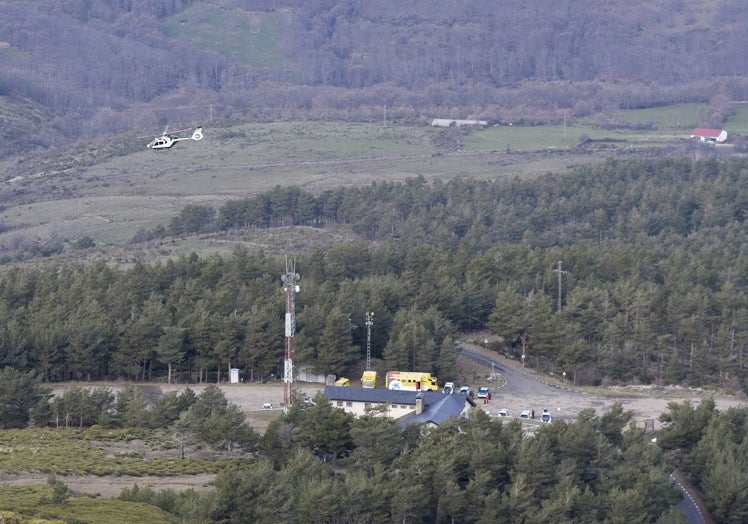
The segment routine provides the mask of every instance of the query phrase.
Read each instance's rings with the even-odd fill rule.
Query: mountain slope
[[[379,120],[385,106],[390,118],[417,121],[438,115],[520,123],[557,122],[601,111],[684,102],[712,103],[748,99],[748,83],[743,76],[748,69],[748,4],[734,0],[636,0],[625,4],[587,0],[541,0],[530,3],[488,0],[460,3],[449,0],[409,3],[387,0],[375,4],[352,0],[218,0],[209,3],[187,0],[164,2],[91,0],[83,3],[75,0],[1,1],[0,33],[5,44],[0,49],[0,94],[35,103],[49,112],[41,134],[17,133],[18,140],[0,144],[0,158],[19,150],[134,130],[147,134],[169,125],[183,127],[213,119],[225,122],[292,119]],[[710,125],[717,125],[725,115],[713,110]]]

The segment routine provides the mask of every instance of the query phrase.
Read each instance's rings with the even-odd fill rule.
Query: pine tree
[[[352,345],[351,324],[348,315],[343,314],[339,308],[335,307],[328,315],[319,342],[316,367],[317,371],[326,374],[332,374],[341,375],[349,371],[359,355],[359,348]]]

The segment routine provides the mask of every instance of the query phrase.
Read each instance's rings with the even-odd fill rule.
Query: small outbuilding
[[[699,140],[703,142],[707,142],[722,143],[727,140],[727,132],[721,129],[703,128],[696,128],[691,132],[691,137]]]

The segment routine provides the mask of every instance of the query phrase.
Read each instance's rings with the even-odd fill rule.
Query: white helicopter
[[[170,134],[167,126],[162,135],[153,139],[147,146],[149,149],[158,150],[171,148],[177,142],[185,140],[193,140],[198,141],[203,138],[202,126],[198,126],[190,136],[180,136],[176,134]]]

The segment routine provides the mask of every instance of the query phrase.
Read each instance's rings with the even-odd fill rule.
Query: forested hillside
[[[0,129],[3,138],[0,157],[28,149],[121,132],[158,132],[166,125],[181,126],[214,121],[229,122],[274,119],[380,120],[385,107],[389,119],[420,121],[438,116],[522,123],[554,122],[626,109],[684,102],[704,103],[703,124],[718,126],[730,113],[726,102],[748,100],[746,44],[748,40],[748,8],[743,1],[651,0],[625,3],[570,0],[544,0],[530,3],[503,1],[362,2],[358,0],[218,0],[212,1],[0,0],[0,110],[12,125]]]
[[[745,214],[748,203],[745,161],[613,162],[579,169],[573,175],[504,182],[461,180],[428,184],[419,179],[329,192],[316,197],[290,187],[243,201],[230,202],[216,212],[192,205],[172,221],[171,234],[226,228],[270,227],[300,223],[351,227],[362,239],[295,255],[303,290],[298,299],[297,359],[323,373],[347,374],[359,370],[364,356],[364,312],[377,312],[371,350],[379,368],[427,368],[442,376],[453,376],[456,333],[487,327],[503,339],[494,348],[542,369],[566,372],[577,384],[634,382],[724,386],[745,389],[748,299]],[[277,374],[282,354],[284,304],[280,284],[283,261],[262,252],[238,248],[231,257],[191,255],[161,263],[142,262],[122,272],[104,264],[52,264],[38,269],[18,268],[8,271],[0,282],[0,364],[35,370],[46,380],[121,378],[133,380],[165,380],[170,368],[184,380],[216,380],[216,374],[238,366],[249,381]],[[559,290],[557,268],[561,260],[564,272]]]

